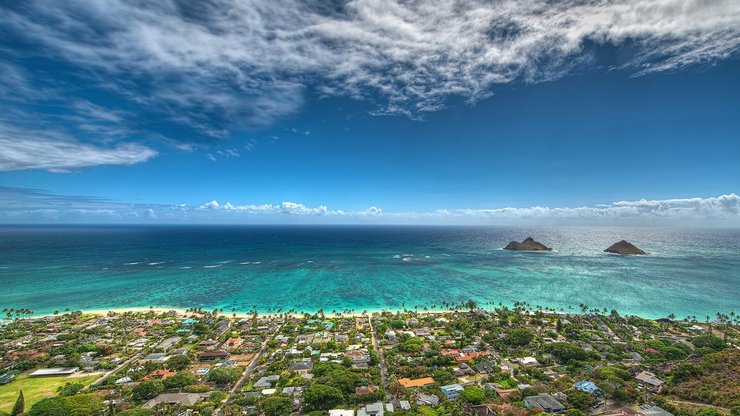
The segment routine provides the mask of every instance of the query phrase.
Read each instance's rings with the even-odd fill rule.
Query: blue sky
[[[364,0],[331,3],[235,1],[201,2],[195,11],[191,2],[165,2],[149,8],[116,1],[75,1],[72,8],[43,0],[0,5],[0,140],[0,222],[238,222],[609,223],[640,224],[697,222],[724,226],[740,224],[740,75],[740,11],[734,2],[664,2],[659,5],[627,0],[610,4],[563,1],[557,6],[466,2],[462,7]]]

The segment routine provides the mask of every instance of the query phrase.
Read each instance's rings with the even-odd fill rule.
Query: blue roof
[[[580,381],[574,384],[574,388],[584,392],[591,393],[593,393],[600,389],[593,382],[587,381]]]

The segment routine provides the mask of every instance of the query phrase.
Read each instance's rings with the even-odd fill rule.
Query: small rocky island
[[[646,253],[631,243],[625,240],[621,240],[604,250],[604,252],[620,254],[625,255],[645,255]]]
[[[512,241],[504,248],[505,250],[528,251],[551,251],[552,249],[539,242],[535,241],[532,237],[527,237],[523,242]]]

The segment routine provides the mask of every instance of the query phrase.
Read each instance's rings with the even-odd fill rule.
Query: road
[[[141,352],[139,352],[115,368],[105,373],[99,378],[90,384],[89,386],[93,386],[97,385],[101,383],[109,377],[115,374],[123,368],[127,366],[132,362],[137,359],[141,356]]]
[[[239,380],[235,383],[228,396],[223,407],[232,403],[234,398],[235,393],[241,389],[244,383],[249,377],[259,363],[261,357],[263,356],[269,342],[275,334],[279,333],[283,325],[280,325],[275,331],[266,336],[259,351],[253,358],[249,365],[245,370]],[[220,415],[220,408],[218,413]]]
[[[371,336],[373,347],[377,353],[379,357],[380,363],[380,372],[382,385],[383,389],[387,392],[389,385],[387,379],[387,368],[384,353],[382,349],[380,348],[375,328],[372,317],[369,320],[371,331]]]

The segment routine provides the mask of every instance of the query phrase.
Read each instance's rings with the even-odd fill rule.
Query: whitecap
[[[402,257],[399,255],[394,255],[393,258],[395,259],[399,259]]]
[[[406,257],[402,258],[402,261],[408,262],[412,260],[410,257]]]
[[[238,264],[243,265],[248,265],[252,263],[253,262],[241,262]]]
[[[137,265],[140,263],[138,262],[132,262],[128,263],[124,263],[124,265]]]
[[[163,264],[165,262],[151,262],[147,264],[151,266]]]
[[[216,264],[218,265],[207,265],[203,267],[208,269],[212,268],[216,268],[221,267],[221,264]]]
[[[178,269],[184,270],[187,269],[191,269],[191,266],[183,266]]]

